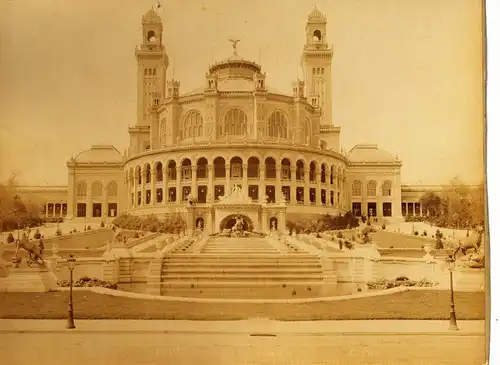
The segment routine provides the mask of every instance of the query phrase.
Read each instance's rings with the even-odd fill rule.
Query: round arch
[[[240,218],[243,220],[243,230],[246,231],[250,232],[254,230],[254,226],[253,222],[247,215],[239,214],[230,214],[221,220],[219,230],[230,229],[235,225],[237,219]]]

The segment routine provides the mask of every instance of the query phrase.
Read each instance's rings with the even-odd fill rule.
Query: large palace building
[[[187,215],[188,229],[203,225],[210,231],[219,231],[230,215],[243,215],[255,229],[267,231],[273,224],[284,230],[285,219],[322,214],[342,214],[350,210],[355,214],[399,219],[408,214],[422,214],[415,188],[407,187],[408,200],[401,185],[401,160],[372,144],[355,145],[348,153],[339,147],[340,127],[332,119],[332,49],[326,35],[327,17],[315,8],[308,16],[305,31],[305,42],[302,52],[302,77],[290,84],[290,94],[279,93],[267,84],[266,74],[260,65],[240,57],[237,52],[237,40],[232,40],[233,54],[228,58],[211,65],[197,89],[182,94],[179,80],[167,78],[169,56],[163,41],[161,19],[154,10],[149,10],[142,18],[142,44],[135,49],[137,64],[137,118],[135,126],[129,128],[130,141],[127,152],[123,155],[111,145],[94,146],[68,161],[68,187],[23,188],[28,192],[43,198],[47,216],[65,216],[69,219],[105,219],[125,212],[137,215],[179,213]]]

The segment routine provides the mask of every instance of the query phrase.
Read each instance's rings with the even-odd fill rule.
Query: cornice
[[[135,160],[148,156],[153,156],[172,153],[175,152],[186,152],[188,151],[194,154],[198,154],[202,151],[207,151],[221,149],[233,149],[260,150],[264,149],[274,151],[308,153],[315,154],[327,157],[333,157],[343,162],[348,166],[348,161],[346,157],[337,152],[329,150],[325,150],[307,146],[280,143],[275,143],[261,142],[263,143],[249,142],[245,143],[240,141],[233,143],[217,142],[213,143],[206,143],[195,145],[182,145],[169,147],[161,149],[151,150],[145,151],[129,157],[124,160],[124,164],[127,164]]]

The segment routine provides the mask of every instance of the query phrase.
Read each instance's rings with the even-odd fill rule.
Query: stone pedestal
[[[0,278],[0,292],[46,292],[52,290],[56,290],[57,286],[57,278],[47,267],[28,267],[26,268],[10,268],[8,277]]]

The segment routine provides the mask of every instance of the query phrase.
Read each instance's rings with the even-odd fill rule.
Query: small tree
[[[38,228],[37,228],[35,233],[33,237],[35,238],[33,239],[40,239],[41,237],[41,235]]]
[[[443,236],[442,232],[438,229],[436,232],[435,237],[436,238],[435,249],[443,249],[444,247],[443,241],[442,240]]]
[[[13,234],[10,232],[7,238],[7,243],[13,243],[15,240]]]
[[[102,228],[106,227],[105,226],[103,221],[101,221],[100,226]]]

